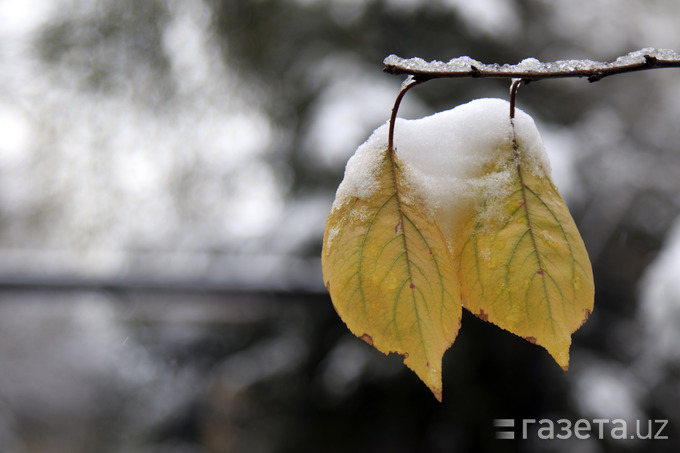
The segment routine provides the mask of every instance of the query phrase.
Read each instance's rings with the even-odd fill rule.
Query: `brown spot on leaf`
[[[479,313],[476,314],[476,316],[485,321],[488,321],[488,314],[483,311],[485,310],[481,309],[480,309]]]
[[[518,206],[522,206],[525,205],[526,202],[524,200],[520,200],[517,204]]]
[[[530,336],[526,336],[528,337],[524,337],[525,340],[533,344],[536,344],[537,340],[536,337]]]
[[[587,309],[584,309],[584,315],[585,315],[579,327],[583,326],[588,319],[591,313],[592,313],[591,310]]]
[[[398,355],[403,359],[401,360],[406,360],[409,356],[408,352],[401,353],[397,351],[389,351],[388,354],[394,354]]]
[[[541,269],[540,268],[537,272],[538,275],[544,275],[544,271]]]
[[[364,341],[371,346],[373,346],[373,340],[371,336],[365,333],[359,337],[359,338]]]
[[[394,232],[395,230],[395,235],[397,235],[401,232],[402,228],[402,224],[400,221],[395,227]]]
[[[410,286],[409,284],[410,289],[415,289],[415,285],[414,283],[410,283]]]
[[[434,254],[433,253],[431,249],[428,249],[430,255]]]
[[[569,364],[565,364],[567,365],[561,366],[561,367],[565,372],[568,371],[569,367]]]
[[[325,286],[328,292],[330,292],[330,282],[329,280],[327,281],[326,282]]]

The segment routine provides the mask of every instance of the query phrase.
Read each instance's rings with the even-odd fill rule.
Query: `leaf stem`
[[[523,79],[513,79],[510,89],[510,114],[509,114],[511,121],[515,118],[515,114],[516,96],[519,86],[519,85],[523,83]],[[514,123],[513,125],[513,132],[514,130]]]
[[[394,150],[394,132],[397,115],[398,110],[401,102],[407,91],[411,88],[425,81],[410,75],[403,83],[400,91],[395,100],[391,115],[389,124],[388,141],[388,152],[393,154]]]

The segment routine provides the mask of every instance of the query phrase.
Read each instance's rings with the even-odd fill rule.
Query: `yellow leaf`
[[[442,396],[441,366],[443,354],[452,344],[460,327],[461,307],[459,286],[455,272],[453,257],[442,233],[424,207],[422,200],[412,188],[395,153],[386,150],[381,152],[374,176],[377,182],[376,189],[366,197],[354,196],[337,201],[327,220],[322,257],[322,266],[325,283],[337,312],[353,333],[385,354],[396,353],[402,356],[405,364],[415,372],[440,401]]]
[[[568,369],[571,334],[583,324],[593,309],[594,287],[591,265],[585,247],[566,205],[546,170],[539,164],[531,160],[523,144],[508,143],[508,159],[498,171],[506,174],[509,180],[505,191],[479,208],[476,215],[472,216],[457,237],[455,248],[464,307],[479,317],[545,348],[563,369]]]

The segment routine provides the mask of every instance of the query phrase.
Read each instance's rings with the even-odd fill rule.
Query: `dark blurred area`
[[[675,68],[620,75],[590,85],[586,80],[540,81],[521,88],[517,106],[534,117],[550,155],[556,181],[582,233],[594,267],[596,289],[595,311],[573,338],[570,370],[564,373],[542,349],[465,313],[458,339],[444,357],[444,399],[441,405],[397,356],[384,356],[353,336],[337,316],[322,285],[319,257],[324,223],[348,158],[376,127],[386,122],[402,79],[380,72],[386,55],[445,60],[465,54],[484,62],[515,63],[530,56],[545,61],[573,58],[609,61],[643,47],[680,49],[680,4],[665,1],[425,0],[76,0],[72,2],[0,0],[0,267],[0,451],[27,453],[134,452],[146,453],[291,452],[680,452],[680,223],[680,75]],[[437,80],[410,91],[399,114],[413,119],[481,97],[508,97],[507,80]],[[525,440],[517,427],[514,440],[498,439],[495,419],[534,420],[625,419],[630,430],[624,440],[592,430],[589,439],[540,439],[538,423],[531,424]],[[646,435],[648,420],[668,420],[663,439],[630,439],[638,423]]]

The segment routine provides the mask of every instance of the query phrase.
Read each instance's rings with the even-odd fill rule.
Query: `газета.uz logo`
[[[526,439],[530,437],[535,437],[541,439],[569,439],[573,438],[584,439],[592,438],[603,439],[607,438],[616,439],[650,439],[659,440],[668,439],[664,432],[669,420],[642,420],[628,421],[621,419],[580,419],[573,421],[566,419],[553,420],[549,419],[494,419],[494,425],[497,439]]]

